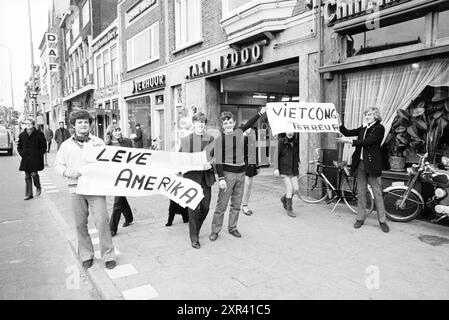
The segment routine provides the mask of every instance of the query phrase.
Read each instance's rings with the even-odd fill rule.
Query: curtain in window
[[[383,68],[375,70],[366,70],[346,75],[347,87],[343,103],[344,117],[344,123],[345,127],[350,129],[360,127],[363,122],[363,112],[365,108],[373,106],[379,108],[383,119],[382,122],[385,128],[385,132],[384,141],[390,129],[396,113],[400,109],[406,109],[409,105],[423,90],[426,86],[444,83],[444,81],[449,73],[449,59],[425,61],[417,63]],[[343,160],[350,161],[350,157],[354,149],[349,145],[345,144],[343,151]]]

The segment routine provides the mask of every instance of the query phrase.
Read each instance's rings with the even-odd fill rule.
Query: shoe
[[[380,223],[380,227],[381,229],[384,233],[388,233],[389,232],[389,228],[387,224],[385,223]]]
[[[24,200],[28,200],[33,198],[33,196],[27,196],[24,198]]]
[[[215,241],[218,237],[218,233],[211,233],[209,237],[209,238],[211,241]]]
[[[249,216],[253,214],[253,211],[248,209],[248,206],[244,205],[242,206],[242,210],[244,214]]]
[[[167,226],[172,226],[172,223],[170,222],[168,222],[164,225]]]
[[[238,238],[241,238],[242,236],[236,228],[235,230],[229,231],[230,234]]]
[[[93,259],[88,259],[90,260],[83,261],[82,264],[83,268],[87,269],[91,267],[93,264]]]
[[[193,248],[198,249],[202,248],[201,247],[199,242],[193,242],[191,243]]]
[[[117,231],[112,231],[111,229],[111,236],[114,237],[117,233]]]
[[[282,203],[285,210],[287,210],[287,208],[286,195],[284,194],[280,199],[280,200]]]
[[[116,264],[116,261],[113,260],[105,262],[105,266],[107,269],[111,269],[115,268]]]
[[[38,188],[36,191],[36,196],[40,196],[41,194],[41,188]]]
[[[132,220],[131,222],[124,222],[122,226],[123,227],[127,227],[132,224]]]
[[[356,229],[361,227],[364,223],[364,221],[360,220],[356,220],[355,225],[354,223],[354,228],[356,228]]]
[[[293,211],[292,204],[292,198],[286,198],[286,205],[287,215],[291,217],[296,217],[296,215]]]

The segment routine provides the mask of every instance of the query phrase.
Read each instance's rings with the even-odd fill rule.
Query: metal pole
[[[9,47],[5,45],[0,43],[0,47],[1,46],[5,47],[8,51],[9,59],[10,74],[11,92],[11,98],[12,108],[14,111],[14,101],[13,84],[12,71],[12,67],[11,52]]]
[[[30,6],[30,2],[31,1],[27,0],[28,13],[29,29],[30,44],[31,58],[32,78],[31,88],[32,92],[32,98],[30,99],[34,100],[33,107],[33,115],[34,121],[37,121],[36,108],[37,98],[36,100],[35,93],[35,87],[34,66],[34,55],[33,51],[32,30],[31,17]]]

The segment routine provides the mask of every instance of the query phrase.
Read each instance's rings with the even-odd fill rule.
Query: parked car
[[[0,151],[7,151],[8,156],[13,154],[13,142],[9,131],[6,127],[2,126],[0,126]]]

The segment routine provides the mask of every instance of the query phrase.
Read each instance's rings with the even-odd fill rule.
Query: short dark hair
[[[92,124],[93,120],[93,118],[88,111],[84,110],[74,110],[76,111],[72,111],[69,116],[69,122],[73,127],[75,124],[76,120],[81,119],[86,119],[89,121],[89,125]]]
[[[135,127],[136,126],[140,126],[139,127],[141,126],[140,123],[136,123]]]
[[[222,122],[226,120],[230,120],[230,119],[234,120],[234,115],[231,113],[233,112],[225,111],[223,113],[222,111],[220,118],[221,122]]]
[[[194,121],[198,121],[203,122],[207,124],[207,119],[205,114],[201,112],[197,112],[199,113],[195,113],[192,117],[192,122]]]

